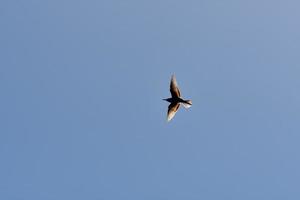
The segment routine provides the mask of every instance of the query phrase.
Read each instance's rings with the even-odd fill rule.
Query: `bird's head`
[[[171,101],[172,98],[168,98],[166,99],[162,99],[168,102],[172,102]]]

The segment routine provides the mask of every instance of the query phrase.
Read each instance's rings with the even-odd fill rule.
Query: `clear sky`
[[[299,1],[255,0],[250,1],[226,0],[190,0],[186,1],[172,0],[92,0],[82,1],[60,0],[1,0],[0,5],[0,125],[0,200],[80,200],[85,199],[94,200],[183,200],[300,200],[300,55]],[[165,122],[168,103],[161,100],[169,97],[169,80],[174,72],[183,96],[193,100],[193,106],[188,110],[181,108],[170,123]]]

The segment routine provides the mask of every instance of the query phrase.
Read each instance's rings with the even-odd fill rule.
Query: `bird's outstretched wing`
[[[173,98],[180,97],[181,95],[180,96],[180,91],[178,87],[177,81],[176,80],[175,75],[172,75],[170,86],[170,91]]]
[[[179,103],[172,103],[168,106],[168,110],[167,121],[170,121],[175,115],[180,105]]]

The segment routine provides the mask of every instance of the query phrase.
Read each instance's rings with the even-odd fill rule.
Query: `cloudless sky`
[[[0,200],[57,200],[62,199],[118,200],[122,199],[139,200],[200,200],[300,200],[300,92],[300,23],[299,1],[255,0],[250,1],[194,0],[183,1],[175,0],[92,0],[82,1],[60,0],[1,0],[0,6]],[[189,111],[181,107],[170,123],[165,122],[168,103],[161,100],[169,97],[169,80],[175,73],[183,97],[194,101]]]

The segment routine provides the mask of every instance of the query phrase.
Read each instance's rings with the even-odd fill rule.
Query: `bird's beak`
[[[166,101],[168,100],[166,99],[161,99]]]

